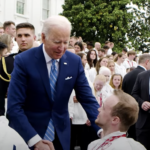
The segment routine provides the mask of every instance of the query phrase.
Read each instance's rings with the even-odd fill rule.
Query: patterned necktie
[[[50,81],[51,95],[52,100],[54,101],[56,92],[56,84],[58,73],[56,66],[56,60],[54,59],[52,59],[52,63],[50,75]],[[47,130],[44,137],[45,140],[53,141],[54,140],[54,136],[55,132],[54,134],[54,128],[53,121],[54,120],[50,119]]]

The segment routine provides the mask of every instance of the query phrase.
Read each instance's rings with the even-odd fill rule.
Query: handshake
[[[39,142],[35,144],[34,149],[35,150],[55,150],[52,142],[51,142],[47,140],[43,140],[39,141]]]

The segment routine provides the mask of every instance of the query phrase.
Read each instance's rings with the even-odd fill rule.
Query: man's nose
[[[25,36],[22,36],[21,40],[24,41],[26,39]]]
[[[61,43],[59,47],[62,51],[65,47],[65,44],[63,43]]]

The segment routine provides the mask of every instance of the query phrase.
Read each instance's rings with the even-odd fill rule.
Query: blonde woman
[[[0,36],[0,42],[5,43],[3,44],[7,45],[8,48],[7,51],[8,49],[7,54],[8,56],[10,54],[13,47],[14,46],[12,37],[11,36],[7,34],[4,34]]]
[[[110,82],[110,86],[114,89],[122,89],[122,82],[123,80],[121,74],[115,74],[113,75],[112,76]]]

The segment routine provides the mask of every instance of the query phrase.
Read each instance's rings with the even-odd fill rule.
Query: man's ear
[[[34,41],[36,41],[36,35],[34,35]]]
[[[41,33],[41,39],[44,44],[46,37],[44,33]]]
[[[148,58],[145,63],[147,65],[149,62]]]
[[[112,124],[115,125],[120,124],[120,118],[116,116],[115,116],[113,117],[112,118]]]

